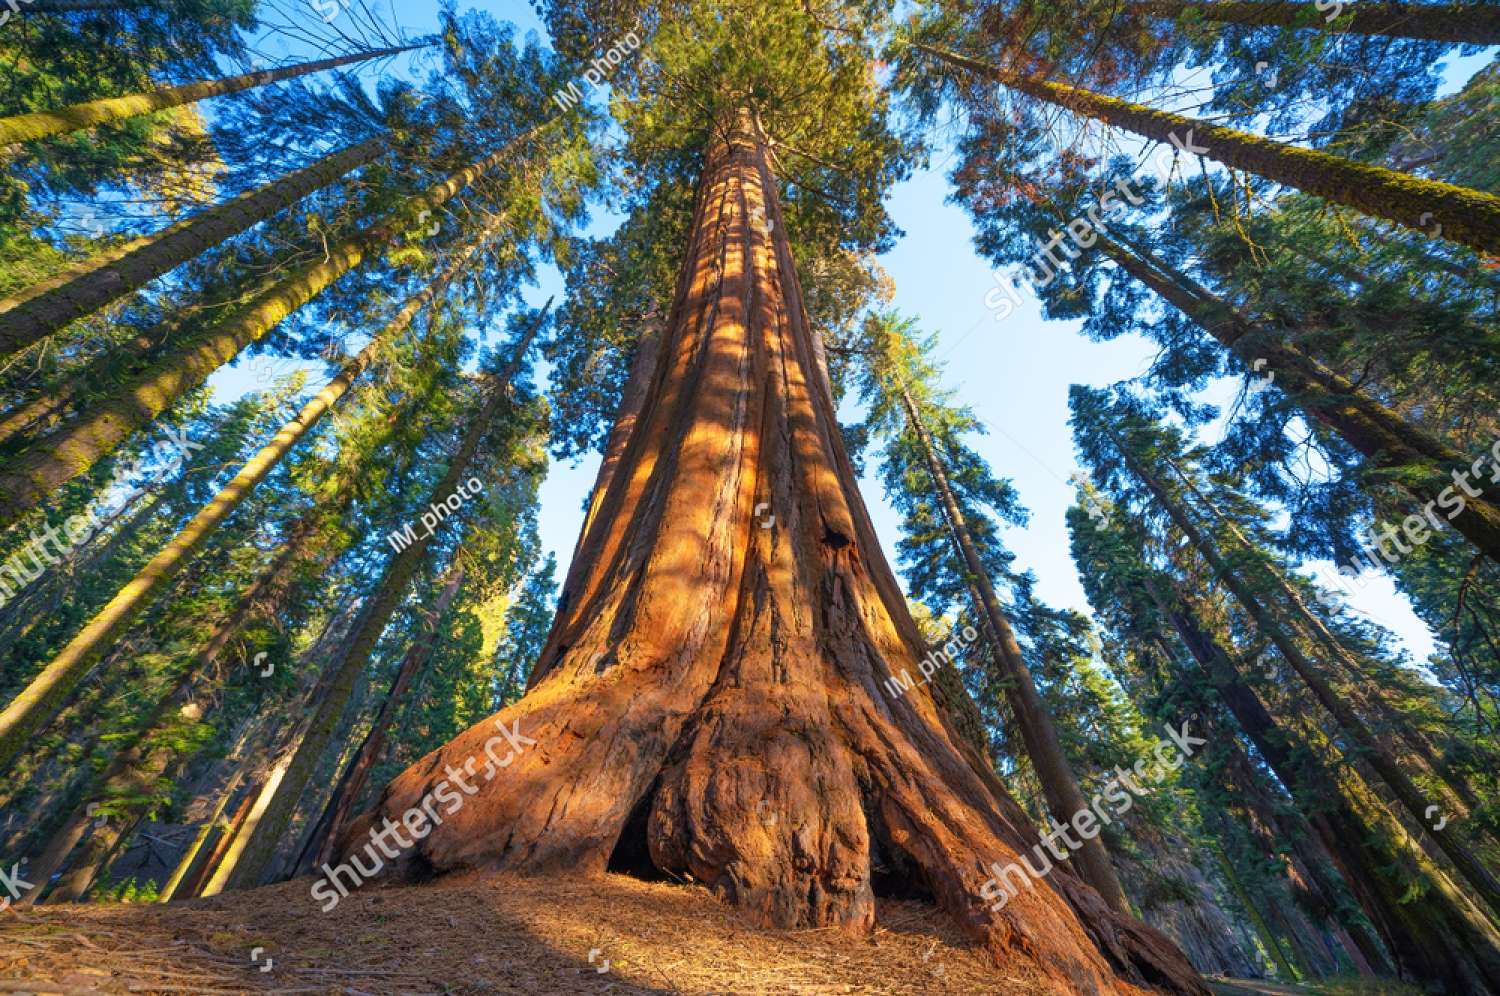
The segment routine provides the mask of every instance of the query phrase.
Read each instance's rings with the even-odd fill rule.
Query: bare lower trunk
[[[1345,8],[1339,4],[1270,0],[1145,0],[1131,4],[1130,10],[1152,16],[1177,18],[1189,13],[1195,19],[1252,27],[1273,26],[1365,35],[1376,35],[1460,44],[1500,44],[1500,8],[1479,4],[1361,2]]]
[[[1453,992],[1488,992],[1500,987],[1500,936],[1482,914],[1431,861],[1353,768],[1323,761],[1332,745],[1301,743],[1282,729],[1242,678],[1227,651],[1183,607],[1166,605],[1166,596],[1153,590],[1153,596],[1246,735],[1281,781],[1288,786],[1322,842],[1337,861],[1344,878],[1392,952],[1401,970],[1424,982],[1441,984]]]
[[[1066,84],[1010,71],[965,56],[916,43],[913,48],[1039,100],[1060,106],[1080,115],[1216,161],[1354,209],[1372,217],[1385,219],[1425,234],[1437,232],[1444,238],[1492,255],[1500,252],[1500,196],[1336,156],[1319,150],[1290,145],[1247,132],[1180,115]]]
[[[1052,722],[983,564],[921,415],[909,393],[903,386],[901,394],[910,424],[917,435],[940,503],[976,596],[976,611],[985,620],[996,662],[1003,671],[1000,682],[1021,730],[1026,752],[1035,769],[1055,825],[1066,825],[1079,814],[1091,812]],[[1101,837],[1079,835],[1082,846],[1076,855],[1080,874],[1117,913],[1130,915],[1130,907]]]
[[[615,853],[705,884],[756,921],[786,927],[870,928],[874,913],[873,861],[903,870],[906,885],[925,889],[1010,968],[1033,973],[1039,992],[1131,992],[1131,982],[1202,994],[1202,984],[1173,945],[1148,927],[1115,914],[1093,890],[1062,868],[1002,905],[985,880],[1038,839],[992,772],[982,771],[923,685],[894,697],[882,683],[917,666],[923,642],[873,533],[819,373],[762,138],[744,113],[721,126],[707,154],[694,224],[650,396],[580,548],[550,636],[526,697],[409,767],[344,837],[340,853],[360,866],[410,873],[488,866],[573,874],[603,873]],[[386,864],[367,833],[385,839],[393,827],[402,853]]]
[[[331,860],[336,840],[348,822],[370,772],[382,753],[390,726],[399,708],[403,706],[414,677],[426,666],[436,642],[436,628],[462,585],[464,574],[462,564],[451,567],[438,597],[426,614],[425,628],[418,634],[404,656],[389,690],[368,732],[345,770],[324,810],[323,816],[309,834],[303,850],[304,854],[292,874],[310,873],[319,863]]]
[[[168,902],[175,898],[185,882],[201,868],[200,860],[204,855],[205,849],[216,830],[227,832],[228,826],[221,823],[225,811],[235,796],[245,774],[247,763],[243,762],[230,779],[219,791],[217,803],[179,860],[172,873],[159,891],[158,902]]]

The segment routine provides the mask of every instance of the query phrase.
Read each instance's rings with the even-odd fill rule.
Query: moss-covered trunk
[[[1292,145],[1066,84],[1013,72],[958,54],[925,45],[916,45],[921,51],[1022,93],[1107,124],[1256,175],[1354,209],[1372,217],[1381,218],[1494,255],[1500,255],[1500,196],[1347,159],[1321,151]]]
[[[308,167],[220,204],[151,236],[138,239],[86,261],[0,301],[0,358],[17,352],[149,282],[378,157],[387,148],[383,138],[373,138],[322,158]]]
[[[355,804],[364,788],[370,773],[382,754],[391,724],[405,701],[414,679],[427,665],[436,644],[438,623],[442,620],[463,583],[464,571],[460,563],[450,568],[436,600],[425,614],[425,624],[403,657],[391,685],[367,733],[347,765],[322,813],[304,842],[302,855],[290,876],[311,873],[319,864],[332,858],[336,840],[353,815]]]
[[[1356,2],[1347,6],[1282,0],[1139,0],[1128,7],[1133,13],[1173,19],[1185,18],[1250,27],[1263,26],[1312,29],[1337,33],[1384,36],[1461,44],[1500,44],[1500,7],[1482,4]]]
[[[0,529],[7,527],[61,486],[86,471],[136,430],[148,425],[180,397],[200,385],[216,370],[361,263],[382,250],[399,231],[400,225],[421,210],[433,211],[504,160],[545,126],[541,125],[528,130],[499,149],[408,200],[403,210],[330,247],[322,260],[302,268],[253,297],[248,303],[166,351],[159,360],[151,356],[141,369],[125,376],[106,396],[96,399],[75,418],[43,437],[0,470]]]
[[[183,566],[190,562],[214,531],[246,500],[258,485],[345,394],[376,357],[398,337],[480,245],[476,243],[452,261],[446,271],[413,297],[330,382],[304,404],[300,411],[226,483],[212,499],[117,593],[0,714],[0,768],[13,758],[54,707],[82,679],[99,655],[147,608]]]
[[[201,81],[138,94],[96,100],[51,111],[35,112],[0,118],[0,147],[91,127],[155,112],[207,99],[368,60],[395,55],[422,46],[406,46],[357,52],[343,56],[212,80]]]

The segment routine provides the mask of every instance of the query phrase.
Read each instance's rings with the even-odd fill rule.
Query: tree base
[[[368,835],[388,821],[409,821],[415,839],[377,871],[412,876],[476,868],[570,875],[603,873],[614,854],[642,855],[663,874],[704,884],[760,925],[869,931],[875,919],[875,885],[928,893],[1007,968],[1023,963],[1055,993],[1124,993],[1149,984],[1177,993],[1207,993],[1187,962],[1166,937],[1114,913],[1064,865],[996,910],[981,891],[993,872],[1039,840],[984,760],[958,734],[917,666],[926,649],[878,543],[838,431],[832,397],[807,322],[762,137],[747,111],[725,125],[707,157],[678,293],[639,412],[621,412],[629,440],[613,440],[553,622],[526,697],[409,767],[341,841],[339,854],[372,863],[377,852]],[[424,833],[412,812],[442,819]],[[896,674],[919,683],[892,694]]]

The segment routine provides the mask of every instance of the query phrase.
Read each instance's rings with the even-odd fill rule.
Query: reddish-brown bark
[[[647,397],[590,520],[527,696],[414,764],[387,787],[376,809],[351,825],[340,852],[364,856],[370,828],[419,808],[452,768],[481,772],[498,723],[535,741],[486,778],[464,779],[475,791],[387,867],[409,875],[477,866],[571,875],[603,872],[616,853],[646,856],[657,869],[705,883],[756,921],[784,927],[871,927],[875,897],[872,864],[904,870],[905,886],[922,888],[986,945],[998,963],[1026,965],[1056,993],[1134,992],[1145,983],[1184,993],[1206,992],[1191,967],[1166,937],[1113,911],[1064,866],[996,911],[980,898],[991,864],[1011,862],[1038,837],[992,772],[980,767],[924,684],[892,697],[882,683],[905,670],[917,675],[923,645],[863,505],[820,375],[762,138],[746,115],[718,130],[700,183],[694,228]]]

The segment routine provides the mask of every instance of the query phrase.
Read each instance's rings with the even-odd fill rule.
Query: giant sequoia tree
[[[885,862],[968,924],[999,961],[1024,961],[1049,991],[1120,990],[1122,980],[1199,993],[1196,976],[1169,941],[1113,911],[1064,868],[999,910],[986,903],[984,880],[1038,838],[983,760],[965,745],[925,687],[893,698],[885,680],[916,668],[924,647],[869,522],[835,423],[830,387],[807,321],[772,158],[777,128],[791,117],[774,97],[794,55],[825,65],[858,113],[864,69],[860,49],[828,40],[789,8],[747,18],[698,16],[698,32],[748,32],[737,53],[748,64],[700,91],[717,111],[698,125],[706,134],[688,243],[645,400],[580,539],[550,635],[523,699],[470,729],[396,778],[344,838],[345,855],[367,845],[366,830],[421,806],[448,769],[472,771],[499,725],[534,742],[494,777],[474,780],[475,795],[398,860],[403,872],[485,867],[602,872],[615,856],[699,880],[761,922],[783,926],[871,926],[875,899],[872,865]],[[669,36],[659,58],[673,58]]]
[[[0,21],[0,437],[0,851],[34,883],[9,916],[24,924],[97,912],[47,908],[83,899],[214,897],[215,914],[264,904],[229,893],[315,871],[280,894],[322,905],[354,875],[412,881],[464,870],[673,878],[718,897],[744,925],[821,931],[863,944],[887,898],[932,902],[1022,989],[1061,994],[1207,993],[1195,970],[1294,981],[1385,975],[1460,992],[1500,991],[1500,791],[1495,771],[1500,472],[1390,569],[1447,642],[1422,667],[1302,575],[1298,556],[1348,556],[1373,516],[1420,523],[1499,434],[1496,347],[1500,84],[1494,65],[1448,96],[1439,59],[1497,35],[1493,9],[1378,1],[1325,17],[1319,0],[1003,0],[901,7],[854,0],[541,0],[548,42],[437,3],[412,54],[406,29],[345,3],[325,26],[259,0],[14,0]],[[981,256],[1026,265],[1046,318],[1082,320],[1082,338],[1158,346],[1136,381],[1070,393],[1086,509],[1068,510],[1074,555],[1096,617],[1048,606],[1002,530],[1030,526],[1019,495],[982,450],[980,415],[943,390],[935,355],[889,307],[894,290],[878,259],[900,236],[884,205],[908,173],[950,152]],[[597,450],[602,458],[560,589],[536,518],[546,464]],[[858,484],[870,449],[901,529],[883,549]],[[566,281],[555,313],[521,294],[553,264]],[[1027,303],[1003,283],[971,296],[1002,319]],[[610,233],[578,232],[596,202],[622,220]],[[414,978],[338,952],[376,985]],[[249,60],[285,39],[279,70]],[[157,846],[162,874],[143,873],[134,858]],[[1164,758],[1163,724],[1192,763]]]

